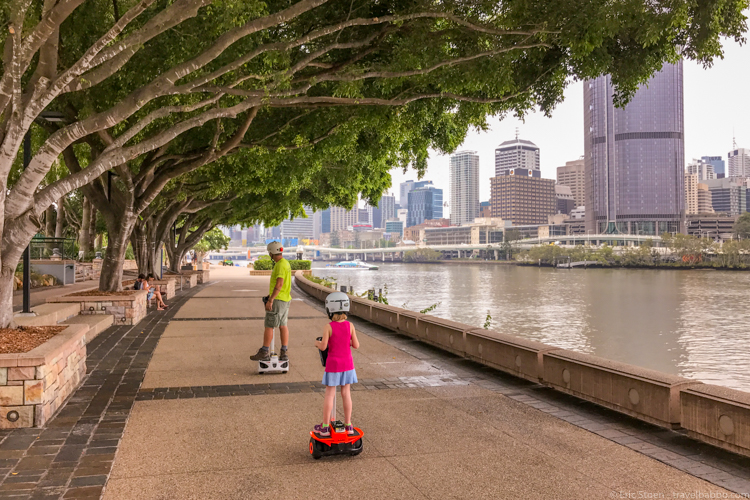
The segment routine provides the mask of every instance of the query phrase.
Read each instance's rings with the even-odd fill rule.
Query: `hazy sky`
[[[684,62],[685,161],[689,162],[692,158],[709,155],[721,155],[726,162],[727,153],[732,147],[733,133],[739,147],[750,147],[750,46],[741,46],[732,41],[724,41],[725,57],[708,69],[690,61]],[[564,101],[553,111],[551,119],[539,113],[530,114],[524,122],[514,118],[490,119],[488,132],[470,131],[464,143],[457,151],[474,150],[480,155],[480,201],[488,201],[490,194],[490,177],[494,176],[494,149],[502,142],[513,138],[517,126],[520,138],[532,141],[539,147],[542,177],[556,179],[556,168],[583,155],[583,89],[581,81],[567,87]],[[449,202],[449,156],[432,152],[424,179],[433,181],[436,186],[444,190],[444,200]],[[414,171],[405,174],[397,170],[392,172],[393,182],[392,190],[398,200],[398,184],[408,179],[417,179]]]

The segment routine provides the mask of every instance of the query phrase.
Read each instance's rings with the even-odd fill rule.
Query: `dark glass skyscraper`
[[[682,61],[675,65],[667,64],[644,86],[639,89],[631,101],[623,108],[615,108],[613,104],[613,89],[609,75],[584,82],[584,104],[586,195],[586,229],[595,233],[657,235],[666,232],[682,232],[684,223],[684,167],[683,84]]]
[[[411,227],[422,223],[427,220],[439,219],[443,217],[443,193],[441,189],[438,189],[430,185],[413,190],[408,193],[408,206],[407,227]]]

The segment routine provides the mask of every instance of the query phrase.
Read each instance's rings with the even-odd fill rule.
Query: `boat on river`
[[[329,264],[325,267],[344,269],[351,269],[374,270],[378,270],[378,266],[373,265],[363,261],[357,259],[352,261],[345,261],[339,262],[335,264]]]

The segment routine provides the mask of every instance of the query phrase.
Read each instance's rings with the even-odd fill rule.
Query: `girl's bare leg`
[[[324,404],[322,425],[329,425],[331,420],[331,416],[333,409],[333,404],[336,391],[336,386],[327,386],[325,391]]]
[[[352,408],[352,404],[350,388],[350,384],[342,386],[341,391],[342,400],[345,417],[345,424],[351,424]]]

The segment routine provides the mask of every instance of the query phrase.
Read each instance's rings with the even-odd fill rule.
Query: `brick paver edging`
[[[325,392],[325,387],[321,382],[313,381],[306,381],[302,382],[273,382],[265,384],[249,384],[233,385],[142,388],[138,393],[136,401],[203,398],[214,397],[249,396],[275,394],[290,394],[308,392]],[[419,376],[415,377],[402,377],[386,379],[362,379],[351,387],[353,391],[364,390],[375,390],[409,388],[438,387],[456,385],[467,385],[474,382],[477,378],[448,378],[444,376]]]
[[[18,429],[0,432],[0,498],[100,498],[108,479],[118,446],[151,357],[166,326],[185,301],[205,286],[199,286],[185,292],[170,301],[167,311],[150,313],[139,325],[113,326],[101,333],[87,345],[87,378],[45,428]]]
[[[355,317],[349,320],[356,325],[357,330],[422,360],[428,360],[436,368],[451,374],[451,378],[467,381],[491,391],[502,394],[520,403],[534,408],[671,466],[686,473],[750,498],[750,458],[730,452],[690,438],[684,433],[653,425],[596,404],[508,374],[368,322]],[[320,311],[324,310],[319,301],[311,297],[294,283],[294,288],[308,305]]]

